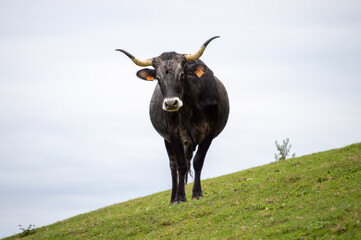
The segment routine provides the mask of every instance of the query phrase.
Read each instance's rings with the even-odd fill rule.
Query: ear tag
[[[200,69],[196,69],[194,73],[200,78],[204,73],[204,71]]]
[[[147,80],[151,81],[155,79],[153,76],[148,75],[146,78],[146,80]]]

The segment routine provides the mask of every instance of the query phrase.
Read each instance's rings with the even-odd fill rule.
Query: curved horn
[[[120,49],[116,49],[114,50],[122,52],[126,55],[137,65],[143,67],[148,66],[152,66],[153,58],[151,59],[145,60],[141,60],[136,58],[131,54],[124,50]]]
[[[192,54],[186,54],[184,55],[186,59],[186,61],[190,61],[199,59],[202,55],[205,49],[210,42],[216,38],[218,38],[221,36],[216,36],[214,37],[213,37],[206,41],[196,53]]]

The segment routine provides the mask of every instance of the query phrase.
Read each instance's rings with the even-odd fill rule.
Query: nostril
[[[163,110],[170,111],[176,111],[183,106],[182,100],[181,100],[177,97],[173,98],[168,98],[164,99],[163,106]]]

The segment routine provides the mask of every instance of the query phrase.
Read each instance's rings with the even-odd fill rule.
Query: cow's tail
[[[193,173],[191,169],[191,161],[193,154],[193,149],[190,147],[189,146],[186,150],[187,162],[186,161],[187,170],[187,174],[185,176],[185,184],[187,184],[188,180],[188,175],[190,175],[192,179],[193,177]]]

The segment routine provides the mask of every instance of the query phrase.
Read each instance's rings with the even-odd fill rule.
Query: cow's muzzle
[[[174,98],[165,98],[163,102],[163,110],[171,112],[176,111],[178,111],[183,105],[183,104],[182,100],[177,97],[172,97]]]

